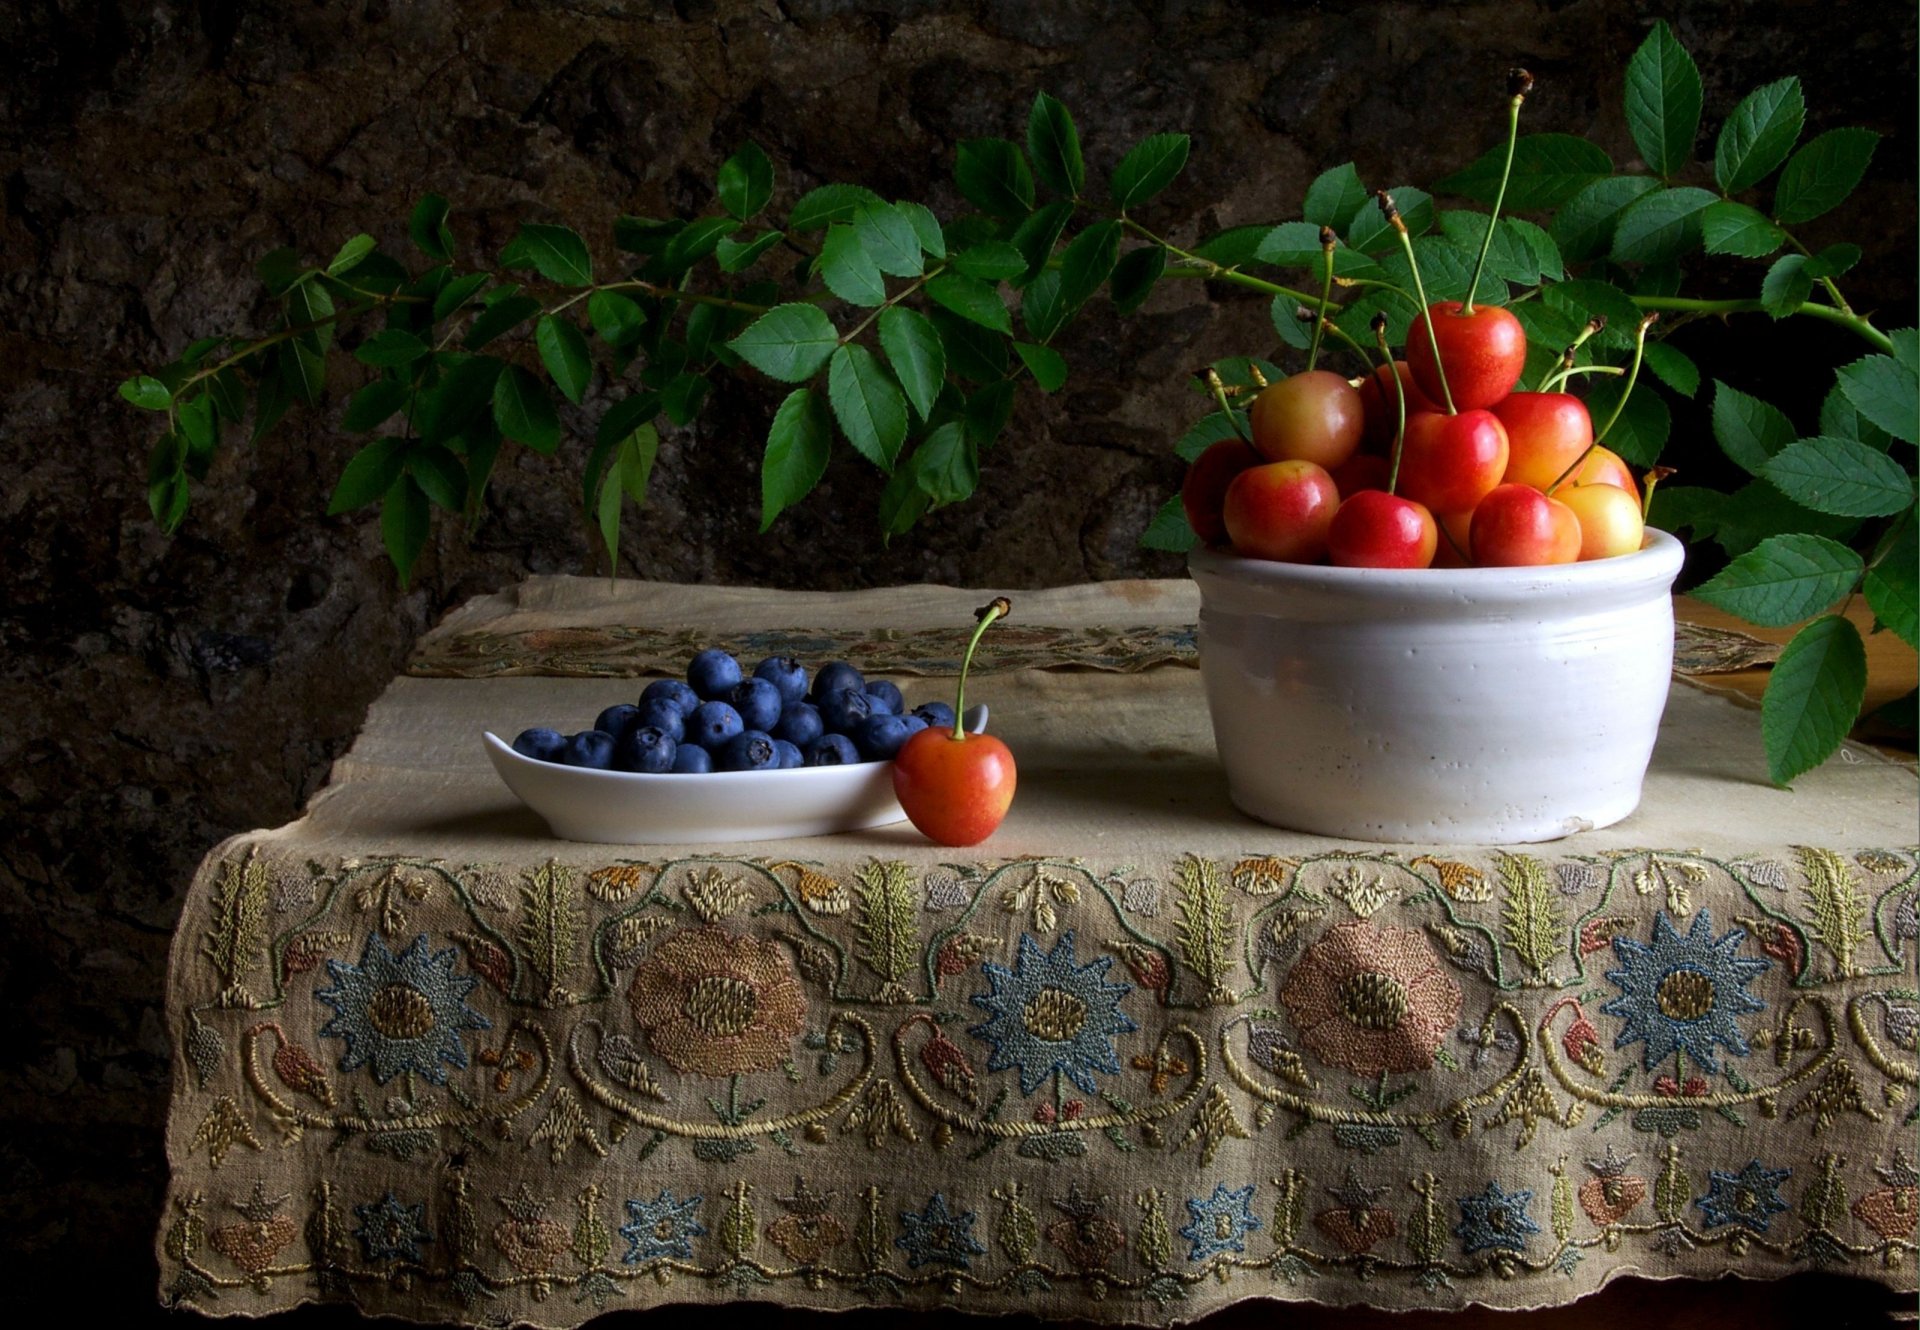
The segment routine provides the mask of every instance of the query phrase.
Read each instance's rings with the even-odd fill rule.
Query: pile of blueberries
[[[736,657],[712,647],[694,656],[685,681],[661,680],[647,685],[636,704],[618,704],[601,712],[593,729],[567,736],[547,728],[526,729],[512,743],[514,750],[529,758],[584,768],[647,773],[693,773],[750,771],[890,761],[913,734],[928,727],[953,727],[955,713],[946,703],[931,702],[907,711],[899,687],[884,680],[869,682],[849,663],[835,661],[822,667],[809,683],[806,668],[794,657],[768,657],[746,678]]]

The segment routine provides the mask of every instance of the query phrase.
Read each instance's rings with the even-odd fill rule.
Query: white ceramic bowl
[[[605,771],[567,766],[525,757],[492,732],[484,733],[484,745],[495,770],[511,791],[545,820],[556,837],[569,840],[610,844],[687,844],[794,838],[877,827],[905,819],[894,793],[891,761],[767,771],[693,774],[652,774]],[[968,708],[964,717],[969,732],[984,733],[989,710],[982,705]]]
[[[1620,821],[1637,806],[1671,678],[1673,623],[1670,589],[1684,558],[1678,540],[1651,530],[1641,551],[1611,559],[1553,567],[1400,571],[1292,565],[1197,550],[1188,563],[1202,594],[1198,649],[1216,740],[1236,806],[1277,826],[1339,838],[1389,842],[1505,844],[1549,840]]]

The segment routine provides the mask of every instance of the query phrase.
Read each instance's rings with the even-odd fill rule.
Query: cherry
[[[1580,551],[1580,530],[1578,520],[1566,505],[1527,485],[1503,484],[1492,489],[1473,511],[1470,533],[1472,559],[1477,566],[1530,566],[1574,562]]]
[[[1224,523],[1236,554],[1285,562],[1314,563],[1326,552],[1327,532],[1339,504],[1339,493],[1329,472],[1315,463],[1298,459],[1267,463],[1242,472],[1229,484],[1224,505]]]
[[[1492,406],[1511,391],[1524,370],[1527,347],[1525,333],[1517,318],[1505,308],[1484,305],[1468,310],[1458,301],[1440,301],[1428,307],[1432,317],[1431,340],[1417,326],[1408,336],[1407,357],[1414,384],[1432,399],[1442,401],[1450,390],[1453,407],[1461,411]],[[1441,369],[1436,369],[1433,342],[1438,342]]]
[[[1392,446],[1397,426],[1396,401],[1387,366],[1379,365],[1360,381],[1358,391],[1363,405],[1365,422],[1361,449],[1385,454]],[[1428,399],[1413,381],[1406,360],[1393,361],[1393,371],[1401,379],[1401,388],[1405,395],[1407,412],[1441,410],[1439,404]]]
[[[1644,538],[1644,522],[1638,500],[1626,490],[1612,484],[1564,486],[1557,492],[1558,499],[1575,514],[1581,533],[1579,560],[1586,561],[1630,553],[1640,549]]]
[[[1354,493],[1339,506],[1328,531],[1329,560],[1337,566],[1376,568],[1427,568],[1434,560],[1438,538],[1435,520],[1423,504],[1373,488]]]
[[[1556,483],[1593,443],[1593,423],[1584,402],[1570,394],[1557,392],[1513,392],[1492,407],[1509,436],[1510,454],[1502,482],[1524,484],[1546,491]]]
[[[1310,370],[1268,385],[1254,400],[1249,413],[1254,446],[1269,461],[1302,460],[1330,469],[1345,461],[1357,449],[1364,426],[1364,408],[1359,393],[1340,375],[1324,370]]]
[[[1262,462],[1262,457],[1248,444],[1234,437],[1211,444],[1190,466],[1181,489],[1182,506],[1190,526],[1206,545],[1220,545],[1226,537],[1223,509],[1227,487],[1239,473]]]
[[[1497,417],[1487,410],[1471,409],[1451,415],[1434,412],[1411,413],[1407,421],[1397,490],[1438,514],[1471,511],[1498,484],[1508,465],[1509,447],[1506,431]]]
[[[911,735],[894,759],[892,777],[896,797],[913,825],[936,843],[954,847],[975,845],[989,837],[1004,819],[1015,793],[1016,767],[1010,750],[998,737],[968,734],[964,727],[964,690],[970,662],[982,634],[991,623],[1010,612],[1010,602],[1001,596],[979,611],[979,622],[967,647],[957,685],[952,729],[930,727]]]
[[[1626,463],[1614,452],[1601,445],[1596,445],[1577,471],[1556,489],[1556,497],[1564,497],[1561,492],[1571,487],[1604,484],[1616,486],[1631,495],[1637,495],[1639,490]]]
[[[1391,476],[1391,461],[1387,456],[1366,452],[1357,452],[1345,462],[1330,471],[1339,493],[1344,497],[1354,495],[1364,490],[1387,490]]]
[[[1470,567],[1469,552],[1471,548],[1470,531],[1473,513],[1469,510],[1464,512],[1435,514],[1435,519],[1440,534],[1432,567],[1447,569]]]

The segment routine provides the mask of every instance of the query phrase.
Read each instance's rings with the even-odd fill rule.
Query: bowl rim
[[[1303,592],[1324,592],[1362,599],[1386,598],[1447,601],[1467,594],[1479,599],[1491,595],[1536,596],[1545,592],[1614,591],[1661,582],[1671,583],[1682,567],[1685,545],[1670,533],[1648,526],[1642,548],[1626,555],[1560,565],[1407,569],[1348,568],[1329,565],[1287,563],[1244,556],[1200,546],[1188,552],[1188,567],[1197,582],[1215,579],[1244,586]]]

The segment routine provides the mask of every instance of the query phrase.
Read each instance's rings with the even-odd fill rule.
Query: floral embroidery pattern
[[[1217,1183],[1211,1196],[1203,1199],[1190,1198],[1185,1202],[1191,1219],[1178,1232],[1191,1243],[1187,1260],[1196,1262],[1229,1252],[1241,1253],[1246,1250],[1246,1235],[1261,1230],[1262,1222],[1252,1214],[1251,1205],[1254,1189],[1251,1185],[1238,1189],[1230,1189],[1223,1183]]]
[[[1719,1071],[1716,1045],[1743,1056],[1750,1052],[1747,1040],[1734,1018],[1763,1010],[1766,1004],[1746,990],[1746,985],[1769,968],[1769,960],[1735,955],[1748,936],[1737,928],[1715,939],[1710,911],[1703,907],[1695,916],[1686,934],[1680,934],[1665,911],[1656,914],[1651,945],[1626,936],[1615,937],[1611,943],[1622,968],[1605,972],[1608,980],[1623,991],[1599,1008],[1604,1013],[1620,1017],[1625,1023],[1614,1044],[1615,1049],[1644,1041],[1643,1062],[1648,1071],[1676,1053],[1683,1053],[1708,1072]]]
[[[1511,1193],[1503,1192],[1497,1183],[1490,1181],[1482,1193],[1457,1198],[1462,1218],[1454,1230],[1468,1254],[1489,1250],[1519,1252],[1525,1251],[1528,1236],[1540,1233],[1540,1229],[1527,1213],[1534,1194],[1531,1190],[1517,1190]]]
[[[1779,1185],[1791,1175],[1791,1169],[1769,1170],[1756,1157],[1737,1173],[1710,1170],[1710,1189],[1707,1195],[1695,1199],[1693,1204],[1702,1211],[1708,1228],[1739,1224],[1756,1233],[1766,1233],[1773,1215],[1784,1212],[1789,1208],[1778,1192]]]
[[[423,1260],[421,1246],[432,1239],[425,1225],[425,1203],[409,1206],[400,1202],[392,1191],[388,1191],[380,1201],[355,1205],[355,1211],[362,1224],[353,1234],[361,1243],[366,1261],[373,1264],[397,1260],[417,1262]]]
[[[630,1265],[662,1258],[693,1259],[692,1238],[707,1236],[708,1231],[696,1215],[705,1197],[696,1194],[683,1201],[677,1200],[669,1189],[663,1188],[653,1200],[630,1199],[625,1203],[630,1222],[621,1226],[619,1233],[628,1240],[629,1248],[623,1259]]]
[[[726,1076],[768,1069],[785,1057],[806,1019],[806,998],[779,948],[752,936],[708,927],[672,935],[637,967],[627,996],[635,1022],[647,1031],[652,1049],[677,1070],[711,1076]]]
[[[990,1019],[968,1031],[992,1045],[987,1071],[1018,1068],[1021,1093],[1030,1094],[1057,1071],[1086,1093],[1098,1093],[1094,1072],[1117,1073],[1120,1069],[1114,1037],[1139,1028],[1117,1005],[1132,986],[1105,981],[1114,959],[1107,956],[1080,966],[1075,960],[1074,935],[1070,930],[1045,954],[1029,934],[1021,933],[1017,961],[1011,969],[987,961],[981,967],[993,986],[989,993],[973,995],[972,1003],[990,1013]]]
[[[1366,1076],[1426,1069],[1452,1030],[1462,1005],[1461,991],[1419,931],[1356,920],[1334,926],[1307,950],[1286,979],[1279,995],[1300,1030],[1302,1042],[1325,1062]]]
[[[986,1254],[986,1248],[973,1238],[971,1230],[976,1219],[976,1213],[968,1210],[954,1215],[944,1194],[935,1191],[921,1212],[902,1211],[899,1216],[902,1232],[894,1239],[894,1245],[906,1252],[909,1266],[917,1269],[929,1263],[937,1263],[965,1269],[971,1266],[972,1257]]]
[[[436,1085],[446,1084],[449,1067],[466,1068],[469,1058],[461,1036],[463,1031],[491,1029],[491,1020],[467,1006],[467,998],[480,981],[475,975],[456,975],[457,949],[430,952],[423,933],[396,957],[377,932],[367,937],[358,966],[335,960],[326,962],[334,986],[314,992],[315,999],[334,1008],[336,1014],[318,1033],[344,1039],[347,1048],[338,1065],[343,1072],[371,1064],[375,1081],[383,1086],[403,1071],[417,1074]]]

